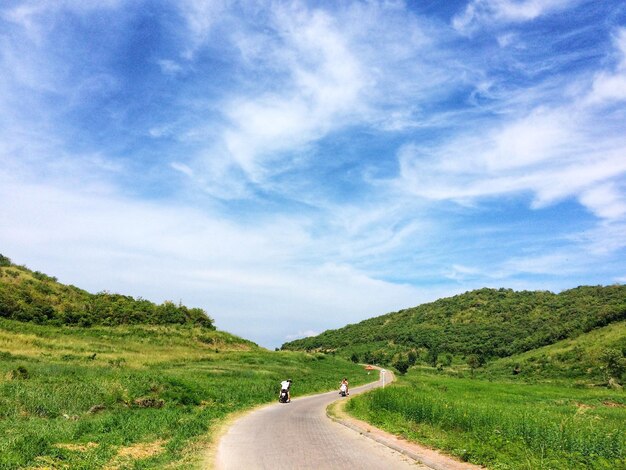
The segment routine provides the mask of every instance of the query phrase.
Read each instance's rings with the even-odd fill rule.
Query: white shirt
[[[281,384],[281,390],[283,389],[288,390],[290,386],[290,382],[286,381],[282,381]]]

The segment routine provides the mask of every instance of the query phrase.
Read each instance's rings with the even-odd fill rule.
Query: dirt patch
[[[88,411],[89,414],[95,414],[106,409],[105,405],[103,404],[99,404],[92,406]]]
[[[576,406],[580,409],[591,409],[596,408],[592,405],[590,405],[583,403],[576,403]]]
[[[583,413],[587,411],[588,410],[593,409],[596,407],[594,406],[583,403],[575,403],[575,404],[577,408],[577,413]]]
[[[130,446],[120,448],[117,455],[118,457],[136,459],[134,460],[149,458],[162,452],[165,441],[160,440],[148,443],[140,443]]]
[[[157,455],[163,451],[163,448],[167,441],[161,440],[144,443],[139,443],[129,446],[119,448],[116,456],[104,468],[104,470],[121,470],[119,469],[129,468],[131,461],[146,459]]]
[[[93,442],[89,442],[85,444],[60,443],[54,445],[55,447],[72,451],[85,452],[91,449],[95,448],[99,446],[99,444]]]
[[[148,397],[142,397],[134,400],[133,402],[137,407],[148,408],[162,408],[165,402],[161,399]]]
[[[626,407],[624,404],[611,401],[604,401],[603,404],[604,406],[616,408],[622,408]]]

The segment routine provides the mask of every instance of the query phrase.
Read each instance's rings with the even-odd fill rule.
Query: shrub
[[[9,371],[6,376],[7,380],[25,380],[30,378],[30,374],[28,370],[24,367],[22,366],[18,366],[17,368]]]
[[[399,357],[393,362],[393,366],[399,373],[403,375],[407,372],[409,368],[409,364],[407,360],[403,357]]]
[[[611,377],[618,379],[620,379],[626,370],[626,360],[618,349],[610,348],[605,348],[600,355],[600,360],[606,376],[607,380]]]

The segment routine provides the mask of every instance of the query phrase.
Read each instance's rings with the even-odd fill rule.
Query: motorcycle
[[[288,403],[289,401],[288,391],[286,389],[282,389],[279,396],[279,402],[282,403]]]

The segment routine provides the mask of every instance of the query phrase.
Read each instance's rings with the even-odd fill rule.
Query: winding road
[[[219,442],[216,455],[215,468],[219,470],[284,469],[366,469],[370,470],[409,469],[413,470],[429,468],[328,418],[325,409],[334,401],[340,399],[336,391],[323,394],[293,399],[291,403],[268,405],[242,417],[233,424]],[[351,395],[382,386],[382,373],[379,381],[351,389]],[[391,380],[388,371],[385,381]]]

